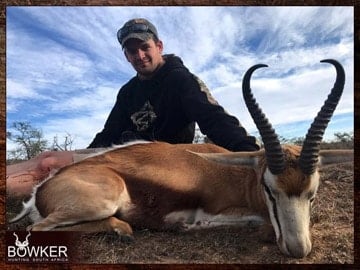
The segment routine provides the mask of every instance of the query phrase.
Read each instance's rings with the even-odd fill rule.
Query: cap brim
[[[153,37],[151,33],[131,33],[124,38],[123,39],[121,44],[124,48],[125,43],[130,39],[138,39],[144,41],[146,41]]]

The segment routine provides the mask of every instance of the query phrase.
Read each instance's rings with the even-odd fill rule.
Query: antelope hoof
[[[126,235],[122,234],[120,236],[120,241],[124,243],[129,243],[127,244],[134,242],[134,238],[133,235],[125,234]]]

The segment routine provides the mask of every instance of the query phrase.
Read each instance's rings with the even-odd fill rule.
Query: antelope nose
[[[306,241],[305,243],[300,243],[293,245],[286,246],[289,255],[296,258],[303,258],[307,256],[311,251],[312,247],[312,245],[310,241]]]

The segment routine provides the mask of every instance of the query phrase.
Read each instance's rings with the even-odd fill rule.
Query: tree
[[[70,134],[66,132],[66,134],[64,138],[64,142],[63,143],[59,143],[58,139],[58,135],[54,136],[53,143],[51,150],[59,151],[57,150],[63,151],[67,151],[72,150],[72,145],[74,141],[74,137]]]
[[[12,132],[7,132],[7,138],[12,141],[19,145],[19,148],[11,151],[13,156],[20,158],[30,159],[34,157],[44,151],[47,147],[47,141],[43,138],[43,134],[41,130],[35,128],[28,122],[14,122],[11,126]]]
[[[353,143],[354,137],[352,131],[351,133],[343,132],[338,132],[334,133],[335,138],[335,142],[349,143]]]

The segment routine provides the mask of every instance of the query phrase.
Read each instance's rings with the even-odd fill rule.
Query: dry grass
[[[286,257],[280,252],[275,243],[267,243],[260,240],[258,227],[222,228],[184,233],[154,232],[146,230],[135,232],[135,240],[130,243],[121,242],[116,235],[102,233],[83,235],[78,244],[78,261],[85,263],[154,263],[158,264],[199,263],[244,263],[249,264],[254,263],[265,264],[272,263],[333,264],[354,263],[354,194],[353,163],[344,163],[324,167],[321,171],[322,181],[314,205],[312,217],[313,250],[310,255],[303,259],[297,259]],[[8,201],[8,214],[19,211],[20,205],[18,201]],[[29,222],[25,219],[22,223],[12,224],[7,229],[14,230],[23,230]]]

